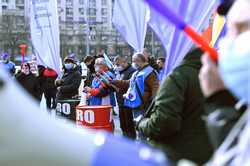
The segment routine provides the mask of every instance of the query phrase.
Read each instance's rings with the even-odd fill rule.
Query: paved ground
[[[122,135],[122,132],[120,128],[119,116],[117,115],[118,116],[114,116],[115,127],[115,131],[114,134],[116,135],[120,135],[118,136]]]

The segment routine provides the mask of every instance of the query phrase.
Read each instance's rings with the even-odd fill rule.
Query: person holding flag
[[[128,108],[132,109],[133,115],[133,117],[135,121],[143,115],[150,105],[154,98],[158,90],[159,86],[159,82],[157,74],[153,68],[148,64],[147,60],[143,54],[141,53],[137,53],[135,54],[134,54],[132,59],[133,61],[132,66],[137,70],[133,74],[130,80],[121,80],[113,81],[113,84],[120,88],[124,89],[124,87],[127,91],[125,95],[123,96],[124,98],[124,106],[128,107]]]
[[[115,77],[114,73],[110,71],[105,59],[103,58],[97,58],[95,62],[95,70],[96,74],[94,79],[93,79],[91,87],[85,87],[85,91],[89,94],[89,105],[97,106],[98,105],[108,105],[115,106],[116,104],[114,92],[113,93],[114,89],[110,86],[110,83]]]
[[[120,88],[119,90],[120,91],[116,93],[117,101],[119,108],[119,113],[120,127],[124,136],[134,139],[136,138],[136,132],[134,126],[133,118],[132,109],[124,106],[124,101],[123,96],[126,92],[128,90],[124,88]],[[117,73],[116,78],[117,76],[117,80],[129,80],[132,76],[135,71],[136,71],[131,65],[129,62],[129,61],[128,57],[119,55],[114,58],[115,69]]]
[[[224,117],[214,117],[214,119],[219,119],[221,123],[223,121],[224,125],[220,125],[222,129],[216,131],[222,131],[216,134],[217,138],[222,135],[221,139],[215,139],[218,147],[212,158],[207,165],[212,166],[236,165],[247,166],[250,164],[249,157],[249,131],[250,127],[249,114],[249,97],[250,93],[249,84],[250,77],[249,76],[249,64],[250,50],[249,46],[250,38],[250,16],[249,12],[250,8],[250,0],[239,0],[234,3],[227,16],[227,25],[228,29],[226,35],[219,43],[220,49],[219,60],[218,64],[214,63],[206,53],[202,58],[203,65],[200,72],[200,82],[203,93],[206,98],[206,106],[209,112],[218,113],[224,113]],[[236,102],[246,104],[248,109],[246,110],[244,114],[237,118],[237,114],[241,114],[241,110],[238,110],[239,106]]]

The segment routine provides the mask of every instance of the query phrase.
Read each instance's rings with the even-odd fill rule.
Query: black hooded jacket
[[[60,87],[57,93],[57,100],[59,100],[70,99],[78,94],[78,89],[80,85],[81,81],[81,75],[79,71],[78,71],[77,68],[70,70],[65,72],[62,78],[59,82],[57,80],[56,85],[58,87]]]

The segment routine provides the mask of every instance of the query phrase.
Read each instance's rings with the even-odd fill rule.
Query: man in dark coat
[[[133,118],[132,109],[128,108],[124,106],[123,96],[126,92],[126,90],[122,89],[120,91],[116,93],[117,98],[117,102],[119,106],[119,112],[120,126],[124,136],[134,139],[136,138],[136,134],[134,126]],[[118,79],[121,80],[129,80],[134,72],[136,71],[128,62],[128,61],[127,57],[121,56],[116,56],[114,60],[114,64],[116,65],[116,69],[118,73],[119,77]]]
[[[57,93],[57,100],[71,99],[73,97],[78,95],[78,89],[80,85],[81,81],[81,75],[77,68],[77,65],[73,58],[66,57],[64,60],[64,73],[62,79],[58,80],[55,81],[57,88],[58,92]]]
[[[146,47],[145,49],[144,47],[143,54],[147,61],[149,65],[153,68],[154,68],[155,71],[159,72],[160,68],[159,70],[159,66],[158,66],[154,57],[150,55],[149,51]]]
[[[200,56],[201,58],[201,51],[197,49],[190,52],[186,57],[180,66],[175,69],[164,81],[156,97],[155,103],[152,109],[146,113],[145,117],[137,126],[138,130],[144,134],[144,136],[148,137],[151,144],[163,149],[168,157],[175,162],[184,158],[191,160],[199,164],[206,162],[210,157],[212,153],[212,149],[207,134],[204,121],[200,118],[204,112],[204,98],[201,91],[198,76],[201,65]]]
[[[119,88],[119,91],[126,91],[126,93],[123,97],[124,101],[124,106],[125,105],[130,108],[132,108],[133,116],[134,120],[141,116],[141,115],[145,113],[145,112],[156,95],[157,91],[159,87],[159,81],[157,75],[157,74],[153,68],[148,64],[146,59],[143,54],[139,53],[137,53],[133,55],[133,61],[132,66],[136,69],[136,73],[134,73],[130,79],[131,80],[119,80],[113,81],[114,85]],[[126,102],[127,102],[127,106],[125,103]],[[138,87],[140,86],[141,88]]]
[[[85,81],[84,82],[84,86],[89,87],[90,87],[92,82],[94,78],[94,76],[93,76],[95,73],[95,66],[94,68],[95,62],[95,57],[91,56],[86,56],[83,61],[87,67],[88,71],[87,72],[87,77]]]
[[[162,57],[161,57],[157,59],[157,64],[159,69],[158,73],[158,77],[160,82],[163,81],[164,77],[164,75],[165,63],[166,59]]]
[[[16,75],[16,79],[25,90],[32,96],[39,102],[41,99],[41,95],[40,91],[41,91],[40,85],[36,76],[31,73],[30,69],[30,65],[28,63],[24,63],[21,68],[21,72]]]

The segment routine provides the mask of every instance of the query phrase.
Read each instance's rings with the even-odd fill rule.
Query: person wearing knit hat
[[[8,53],[3,53],[1,56],[0,65],[4,66],[4,69],[12,75],[14,75],[16,70],[15,69],[15,64],[11,61],[9,60],[9,56],[10,57]]]
[[[64,58],[64,63],[68,62],[72,62],[72,63],[76,64],[76,63],[75,59],[69,56],[68,56]]]
[[[31,68],[29,63],[25,63],[21,65],[21,71],[18,73],[17,73],[15,77],[18,83],[38,102],[40,102],[42,97],[40,92],[41,90],[40,83],[39,85],[38,78],[33,74],[32,73],[30,69],[32,69]]]
[[[59,100],[70,99],[77,95],[78,95],[78,89],[80,85],[81,81],[81,75],[77,68],[77,65],[74,59],[70,57],[66,57],[64,60],[64,66],[63,64],[64,73],[61,79],[59,79],[55,81],[57,89],[57,96],[56,100],[58,101]]]

